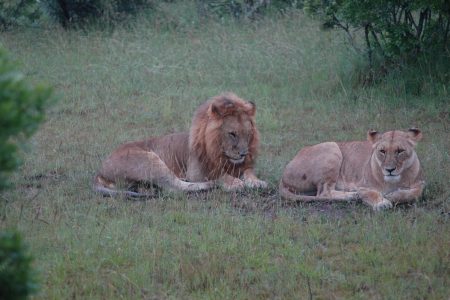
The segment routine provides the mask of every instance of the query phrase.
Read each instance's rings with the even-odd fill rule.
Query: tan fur
[[[259,140],[259,135],[255,125],[255,105],[242,99],[231,93],[215,97],[199,106],[194,116],[190,132],[173,134],[120,145],[104,162],[94,180],[94,190],[106,195],[122,193],[131,196],[148,196],[148,194],[130,190],[140,184],[158,186],[164,189],[190,192],[210,189],[215,185],[214,181],[219,180],[227,190],[235,190],[245,186],[256,187],[267,187],[266,183],[256,178],[252,170]],[[126,185],[127,191],[117,191],[117,185],[120,181]]]
[[[414,148],[416,144],[422,137],[420,130],[413,128],[407,132],[395,130],[381,134],[375,131],[368,131],[368,141],[359,141],[338,143],[332,142],[323,143],[303,148],[286,167],[280,182],[280,193],[283,198],[294,201],[321,201],[336,200],[347,201],[360,199],[376,210],[392,207],[392,204],[411,202],[421,196],[424,185],[420,163]]]

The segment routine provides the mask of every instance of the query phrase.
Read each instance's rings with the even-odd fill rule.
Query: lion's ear
[[[367,136],[368,141],[370,141],[372,143],[376,143],[381,137],[381,133],[380,133],[377,131],[371,129],[371,130],[368,131]]]
[[[247,112],[249,116],[254,117],[256,112],[256,106],[254,102],[250,101],[246,102],[248,103],[248,108],[246,112]]]
[[[234,109],[234,105],[232,101],[229,101],[228,99],[222,100],[218,101],[213,101],[210,107],[210,114],[213,116],[219,117],[223,117],[228,114]]]
[[[408,130],[408,134],[409,138],[415,142],[417,142],[421,140],[422,138],[422,131],[417,128],[411,128]]]

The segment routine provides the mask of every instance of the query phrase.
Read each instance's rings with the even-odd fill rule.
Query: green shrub
[[[34,22],[41,17],[41,11],[38,0],[2,0],[0,3],[0,29],[2,30],[7,29],[15,25],[28,25]]]
[[[31,267],[32,260],[31,256],[26,253],[26,249],[19,234],[12,232],[4,232],[0,234],[0,299],[24,299],[29,295],[37,291],[37,281],[36,276]]]
[[[43,0],[44,5],[49,15],[58,21],[62,26],[66,28],[73,25],[80,26],[89,25],[94,23],[99,24],[112,24],[125,18],[126,16],[135,14],[143,10],[152,8],[155,0],[79,0]]]
[[[450,2],[446,0],[432,0],[428,1],[420,0],[305,0],[305,11],[311,14],[321,16],[324,27],[335,27],[340,28],[347,32],[348,36],[352,39],[352,33],[354,29],[363,31],[369,61],[372,65],[374,58],[374,54],[378,55],[385,61],[400,63],[406,63],[415,62],[421,54],[440,54],[447,55],[450,33]]]
[[[15,65],[8,56],[5,51],[0,48],[0,148],[0,190],[7,186],[7,180],[9,173],[17,168],[20,162],[17,152],[19,146],[23,140],[34,133],[44,118],[44,111],[49,101],[51,94],[50,88],[40,85],[34,86],[25,80],[24,75],[17,70]]]

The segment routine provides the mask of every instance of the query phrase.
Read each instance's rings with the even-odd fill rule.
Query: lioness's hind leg
[[[339,176],[339,172],[342,162],[342,154],[337,144],[333,142],[328,142],[303,148],[285,168],[282,178],[282,183],[293,192],[300,194],[309,194],[314,193],[318,197],[330,197],[332,192],[335,188]]]

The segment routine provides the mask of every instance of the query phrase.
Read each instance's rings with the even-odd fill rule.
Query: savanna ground
[[[142,21],[133,26],[120,26],[114,30],[89,32],[39,28],[2,33],[0,41],[22,64],[22,69],[33,81],[44,81],[53,85],[60,100],[49,110],[47,121],[32,139],[22,169],[12,177],[16,188],[2,194],[0,204],[0,225],[2,229],[17,228],[23,235],[35,260],[34,264],[40,275],[41,290],[35,297],[41,299],[85,298],[221,298],[256,299],[260,298],[391,299],[448,299],[450,282],[450,191],[449,84],[437,84],[427,72],[415,80],[393,74],[378,85],[362,86],[357,54],[350,50],[339,31],[320,31],[318,24],[299,13],[241,24],[197,23],[192,21],[187,9],[179,8],[171,14],[170,24]],[[104,198],[93,193],[90,188],[92,178],[102,159],[121,142],[188,129],[193,111],[198,104],[224,91],[231,91],[256,103],[258,124],[262,137],[260,154],[256,169],[258,176],[270,182],[270,192],[225,193],[219,190],[197,195],[163,194],[145,201]],[[425,169],[427,187],[423,199],[414,205],[377,213],[360,204],[284,205],[277,193],[278,181],[284,167],[302,146],[328,140],[365,139],[367,129],[406,129],[412,126],[421,128],[425,137],[416,149]]]

